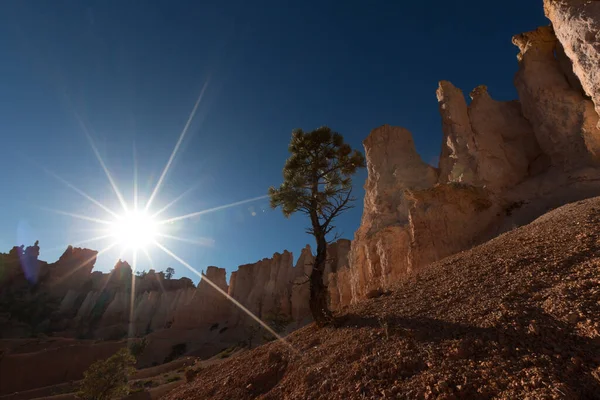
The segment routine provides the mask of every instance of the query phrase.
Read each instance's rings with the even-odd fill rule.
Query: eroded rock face
[[[365,188],[364,210],[360,228],[356,231],[349,258],[350,265],[361,267],[351,269],[353,296],[360,296],[375,287],[384,286],[397,275],[405,273],[408,266],[406,255],[410,239],[408,231],[408,202],[403,191],[407,189],[425,189],[433,186],[437,180],[437,172],[435,168],[423,162],[417,153],[410,132],[405,129],[385,125],[372,131],[364,142],[368,172],[368,177]],[[342,293],[348,291],[341,288]]]
[[[312,253],[309,244],[302,251],[294,269],[295,273],[292,289],[291,305],[292,309],[291,317],[295,322],[298,327],[312,320],[312,315],[309,307],[310,291],[309,279],[315,258]],[[335,279],[337,272],[348,268],[348,258],[351,246],[351,241],[346,239],[341,239],[328,245],[325,269],[323,276],[323,282],[329,288],[329,292],[339,297],[336,287],[336,281],[330,281],[331,276]],[[334,304],[333,308],[337,307],[337,300],[330,299],[330,303]]]
[[[307,245],[301,252],[294,269],[294,277],[291,289],[291,318],[300,325],[307,319],[310,318],[311,314],[308,301],[310,296],[310,291],[309,280],[314,262],[314,258],[309,245]]]
[[[209,266],[202,278],[197,289],[192,291],[192,296],[185,304],[177,306],[175,312],[174,321],[172,327],[178,329],[190,329],[227,321],[231,316],[233,306],[226,296],[228,292],[228,286],[226,280],[226,269]]]
[[[598,115],[584,92],[594,99],[598,97],[598,41],[600,17],[600,3],[580,0],[545,0],[546,13],[553,22],[562,46],[549,26],[513,37],[513,43],[519,47],[519,70],[515,77],[519,101],[501,102],[492,99],[483,85],[470,92],[472,101],[468,106],[462,92],[447,81],[440,82],[437,95],[442,122],[443,139],[437,179],[435,169],[424,164],[416,153],[409,134],[405,129],[387,127],[375,129],[364,143],[368,170],[363,217],[352,244],[348,266],[329,276],[329,294],[332,307],[339,308],[387,288],[394,282],[432,262],[479,244],[521,224],[527,223],[552,208],[572,201],[600,194],[598,155],[600,151],[600,133],[597,127]]]
[[[497,215],[501,207],[486,188],[454,183],[437,185],[433,188],[409,192],[407,197],[411,200],[410,225],[410,235],[412,240],[407,247],[408,253],[409,272],[416,270],[425,265],[481,243],[487,238],[486,234],[493,226],[497,219]]]
[[[515,77],[515,83],[522,106],[523,114],[531,124],[541,149],[550,159],[553,165],[565,170],[574,169],[590,164],[596,156],[600,154],[599,140],[600,132],[597,127],[598,117],[591,102],[570,85],[555,55],[557,40],[551,27],[542,27],[534,31],[514,36],[512,41],[519,49],[519,70]]]
[[[449,82],[441,81],[437,90],[437,95],[442,121],[443,139],[440,160],[440,183],[453,182],[484,187],[493,192],[501,191],[518,183],[528,175],[530,162],[540,156],[540,149],[530,124],[522,115],[519,101],[501,102],[493,100],[483,84],[470,92],[471,104],[467,106],[463,93]]]
[[[473,133],[469,119],[466,101],[462,91],[447,81],[440,81],[436,94],[442,119],[443,132],[442,149],[439,164],[441,182],[459,182],[467,184],[478,184],[477,167],[475,157],[476,151]]]
[[[257,324],[229,299],[233,298],[268,324],[274,318],[288,324],[286,329],[294,329],[311,321],[312,317],[308,306],[309,294],[308,278],[312,270],[314,259],[309,245],[302,251],[295,267],[292,265],[293,255],[287,251],[242,267],[231,275],[231,284],[227,285],[226,272],[223,268],[209,267],[196,288],[188,278],[166,279],[164,273],[153,271],[136,276],[127,262],[119,260],[110,273],[92,272],[97,252],[89,250],[69,248],[57,263],[49,265],[36,259],[40,248],[36,245],[15,247],[9,254],[0,254],[0,260],[6,274],[2,275],[0,297],[0,337],[28,337],[41,332],[58,337],[95,339],[115,341],[127,337],[145,337],[147,341],[146,351],[138,357],[138,365],[144,367],[169,360],[175,349],[203,357],[210,357],[222,350],[246,340],[248,324]],[[351,243],[347,240],[341,240],[329,246],[326,269],[329,274],[347,268],[347,254]],[[59,363],[53,378],[60,376],[70,379],[74,377],[64,364]],[[8,312],[2,307],[7,304],[31,311],[22,315]],[[86,365],[99,358],[101,354],[86,354]],[[38,383],[29,381],[20,389],[36,387]],[[36,268],[29,270],[23,263]],[[82,266],[79,270],[72,266]],[[44,319],[37,320],[40,314]]]
[[[468,108],[469,120],[473,134],[475,150],[472,156],[476,163],[477,184],[495,193],[500,192],[521,182],[530,174],[530,164],[541,156],[541,152],[532,128],[521,112],[521,106],[518,101],[500,102],[491,98],[486,87],[482,85],[473,90],[470,94],[472,101]]]
[[[89,249],[75,248],[69,245],[65,252],[60,256],[59,260],[55,263],[48,265],[48,279],[47,288],[55,295],[63,295],[67,292],[69,288],[76,287],[80,285],[88,280],[95,263],[98,252]]]
[[[236,272],[232,272],[230,296],[246,306],[251,312],[260,318],[263,318],[270,314],[277,314],[290,315],[291,307],[289,300],[291,293],[291,283],[293,279],[293,255],[289,252],[284,250],[283,254],[275,253],[272,258],[266,258],[254,264],[241,265]]]
[[[364,141],[365,153],[367,162],[368,176],[365,186],[366,192],[364,202],[365,211],[361,223],[361,227],[365,234],[373,233],[391,225],[395,225],[399,222],[406,222],[408,218],[408,204],[402,192],[404,189],[423,188],[431,187],[437,180],[437,172],[435,168],[422,161],[416,151],[412,137],[407,129],[384,125],[373,130]]]
[[[551,22],[557,37],[561,44],[567,57],[571,60],[572,71],[577,77],[582,88],[594,103],[597,114],[600,114],[600,2],[587,0],[544,0],[544,12]]]

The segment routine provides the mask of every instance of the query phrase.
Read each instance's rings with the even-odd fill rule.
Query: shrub
[[[99,360],[92,364],[84,373],[84,378],[80,386],[80,390],[77,394],[78,398],[89,400],[99,400],[119,398],[128,395],[130,390],[128,382],[129,378],[135,371],[134,365],[136,361],[127,348],[122,348],[112,356],[105,360]]]
[[[138,357],[143,353],[147,345],[147,341],[146,338],[142,338],[142,339],[138,341],[134,341],[130,344],[129,348],[132,355],[137,358]]]
[[[253,325],[250,325],[245,328],[246,340],[249,349],[252,349],[252,345],[253,341],[256,337],[260,330],[259,326],[255,324],[251,324]]]
[[[199,367],[194,366],[190,366],[185,370],[185,374],[186,382],[190,382],[194,380],[195,378],[199,373],[202,369],[202,368],[198,366]]]
[[[271,329],[278,334],[280,334],[285,330],[286,326],[290,323],[290,319],[286,316],[277,310],[271,313],[270,313],[264,317],[264,320]],[[263,340],[267,342],[275,339],[275,337],[269,332],[265,330],[263,333]]]
[[[232,346],[230,347],[225,349],[216,355],[218,356],[218,357],[222,359],[230,357],[237,347],[236,346]]]

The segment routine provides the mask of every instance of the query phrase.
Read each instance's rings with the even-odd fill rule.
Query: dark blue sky
[[[511,81],[517,65],[512,35],[547,24],[540,1],[507,0],[499,3],[466,0],[417,2],[387,1],[308,2],[222,1],[209,2],[73,1],[0,1],[0,130],[3,151],[0,160],[0,180],[2,187],[0,246],[4,252],[14,245],[40,240],[41,258],[54,262],[68,244],[94,236],[95,224],[47,211],[47,207],[106,219],[109,215],[44,171],[45,167],[116,211],[119,205],[78,121],[78,115],[89,130],[103,159],[129,202],[133,198],[133,143],[136,147],[141,196],[150,194],[204,85],[209,82],[196,115],[153,208],[158,209],[189,188],[197,187],[165,214],[174,216],[264,195],[270,185],[279,185],[291,130],[298,127],[309,130],[325,124],[342,133],[351,144],[358,148],[371,129],[386,123],[411,129],[422,158],[434,164],[440,149],[441,125],[435,94],[438,80],[450,80],[466,93],[479,84],[486,84],[493,98],[507,100],[517,97]],[[166,240],[162,242],[199,270],[214,264],[231,270],[287,248],[295,253],[313,239],[304,233],[305,219],[301,216],[285,219],[278,210],[270,210],[266,199],[214,212],[173,225],[180,237],[212,239],[211,247]],[[345,237],[351,238],[360,221],[365,171],[356,176],[357,207],[339,219],[338,225]],[[157,269],[174,266],[179,276],[188,275],[183,268],[156,249],[150,252]],[[115,250],[101,255],[96,267],[109,271],[119,253]],[[100,249],[108,242],[98,241],[84,246]],[[149,262],[141,256],[139,269],[150,269]]]

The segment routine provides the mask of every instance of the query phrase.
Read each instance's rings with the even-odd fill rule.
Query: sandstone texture
[[[368,176],[365,188],[364,210],[360,228],[356,231],[349,259],[350,265],[361,266],[340,274],[350,277],[352,297],[357,298],[365,294],[372,289],[385,285],[407,271],[408,266],[403,260],[407,259],[408,244],[410,239],[408,231],[409,214],[408,207],[409,203],[404,193],[405,189],[423,189],[433,187],[438,175],[436,169],[422,161],[415,148],[411,134],[405,129],[385,125],[374,130],[364,142],[367,162]],[[342,292],[348,293],[348,289],[329,285],[330,297],[339,298]],[[338,291],[337,296],[330,293]]]
[[[351,305],[342,313],[338,313],[335,327],[319,328],[311,324],[289,335],[286,342],[273,342],[203,370],[196,379],[177,388],[165,398],[175,400],[206,399],[222,400],[235,399],[507,399],[597,399],[600,392],[600,233],[600,198],[593,198],[556,209],[528,225],[509,232],[482,245],[431,264],[392,286],[389,293]]]
[[[600,63],[600,5],[599,1],[581,0],[544,0],[544,12],[551,22],[557,37],[561,44],[565,54],[571,62],[571,69],[578,79],[580,86],[591,99],[595,105],[596,112],[600,115],[600,71],[598,67]]]
[[[579,0],[545,0],[545,11],[553,26],[542,27],[513,37],[513,42],[519,49],[518,59],[519,68],[514,81],[520,99],[506,102],[493,100],[483,84],[471,91],[469,105],[462,91],[447,81],[441,81],[436,93],[442,122],[443,137],[438,168],[425,164],[416,152],[410,133],[405,128],[385,126],[373,130],[364,142],[368,171],[362,221],[352,243],[347,267],[330,276],[329,294],[332,308],[342,308],[366,297],[375,297],[386,291],[392,284],[431,263],[484,242],[506,231],[527,223],[551,209],[566,203],[600,194],[600,135],[598,109],[600,59],[599,51],[600,2]]]
[[[251,264],[243,265],[232,273],[228,283],[225,269],[212,266],[206,268],[197,287],[188,278],[166,279],[164,273],[153,271],[136,276],[127,262],[119,260],[110,273],[92,272],[98,252],[92,250],[69,247],[56,263],[50,264],[38,260],[40,246],[16,247],[6,254],[0,254],[0,338],[10,342],[19,338],[48,337],[79,339],[71,345],[53,347],[52,357],[64,357],[65,363],[57,364],[47,380],[17,380],[0,389],[0,393],[37,388],[44,384],[61,383],[61,376],[72,380],[95,359],[107,357],[107,353],[84,339],[103,340],[115,344],[105,348],[114,350],[121,339],[145,337],[146,350],[138,356],[139,367],[145,367],[162,363],[185,354],[210,357],[229,347],[238,345],[247,338],[248,327],[256,324],[234,301],[282,333],[309,323],[312,319],[308,305],[309,293],[308,279],[314,258],[308,244],[301,253],[294,267],[292,253],[285,251]],[[329,276],[347,267],[350,241],[342,239],[329,246],[324,281],[328,283]],[[43,355],[33,351],[28,356],[0,357],[0,370],[15,367],[30,369],[43,364]],[[77,353],[82,353],[82,361],[69,366],[68,361]]]
[[[541,149],[550,159],[553,165],[566,170],[575,169],[587,164],[599,154],[598,141],[598,115],[594,109],[593,103],[575,88],[571,86],[555,54],[558,42],[551,27],[541,27],[536,30],[515,36],[512,41],[520,50],[518,57],[520,67],[515,77],[515,84],[522,106],[523,115],[530,122]]]

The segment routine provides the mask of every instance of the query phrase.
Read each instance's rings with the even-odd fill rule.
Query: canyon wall
[[[167,279],[163,273],[152,270],[139,276],[135,275],[127,262],[119,261],[110,273],[92,272],[98,252],[69,246],[56,263],[50,264],[38,260],[39,248],[37,242],[34,246],[13,248],[8,254],[0,254],[0,338],[14,338],[46,336],[87,339],[117,340],[127,337],[145,337],[152,350],[139,357],[143,365],[162,363],[170,354],[175,346],[185,347],[185,352],[208,356],[246,339],[248,327],[257,323],[247,315],[248,311],[268,324],[277,323],[279,329],[293,329],[310,322],[308,278],[314,258],[309,245],[303,249],[294,267],[292,253],[285,251],[251,264],[243,265],[233,272],[228,285],[225,269],[210,266],[203,272],[197,288],[189,278]],[[329,246],[326,269],[326,276],[347,266],[350,241],[343,239]]]
[[[411,134],[406,129],[387,125],[374,129],[364,142],[368,171],[362,220],[352,243],[348,266],[330,276],[329,292],[332,306],[338,308],[389,289],[396,281],[434,261],[470,248],[515,227],[529,222],[550,209],[575,200],[600,195],[600,134],[598,113],[600,102],[600,2],[583,0],[545,0],[545,11],[552,25],[512,37],[518,49],[518,70],[513,81],[520,99],[506,102],[494,100],[483,85],[470,92],[471,101],[468,105],[462,91],[446,81],[439,82],[437,96],[442,122],[443,139],[438,168],[425,164],[416,152]]]

